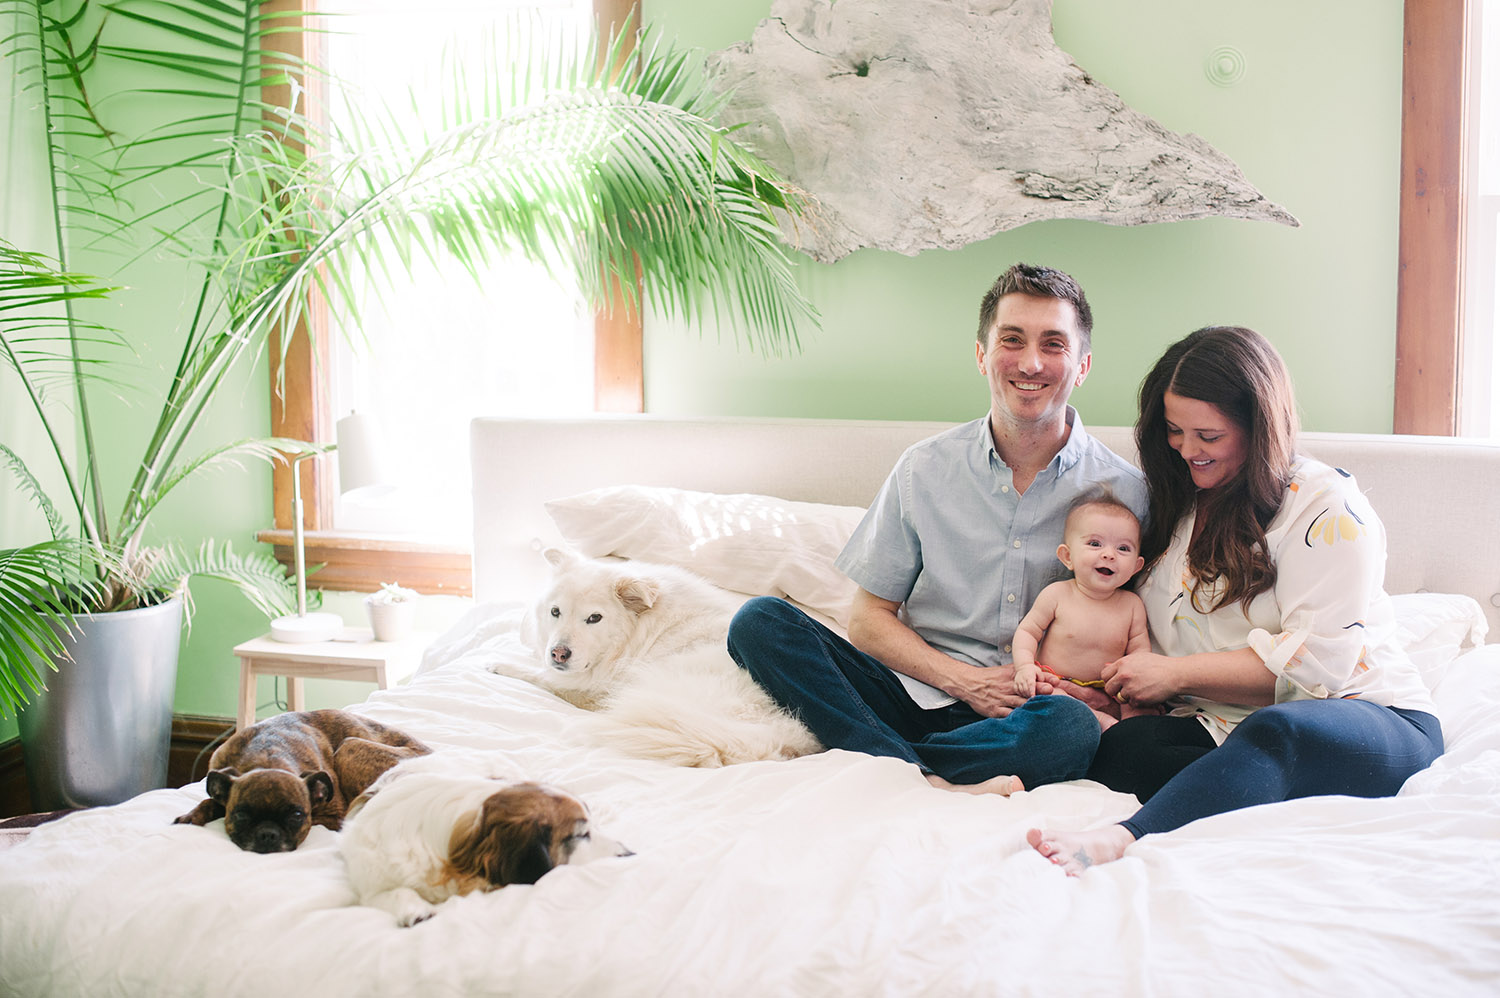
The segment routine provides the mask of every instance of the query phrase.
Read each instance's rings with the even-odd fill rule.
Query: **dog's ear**
[[[209,798],[217,802],[221,805],[226,805],[235,779],[239,774],[232,766],[209,772],[206,781],[206,790]]]
[[[326,772],[320,770],[302,773],[302,778],[307,787],[311,804],[315,806],[332,799],[334,790],[332,780]]]
[[[496,792],[487,799],[477,816],[455,828],[450,845],[449,862],[459,873],[477,877],[495,887],[517,884],[533,884],[555,866],[552,852],[555,834],[548,803],[534,786],[523,785]]]
[[[655,581],[644,578],[625,578],[618,581],[615,586],[616,595],[625,608],[638,615],[653,607],[660,595],[660,587]]]
[[[549,546],[542,551],[543,556],[549,564],[556,568],[568,563],[574,563],[584,560],[576,552],[569,548],[556,546]]]

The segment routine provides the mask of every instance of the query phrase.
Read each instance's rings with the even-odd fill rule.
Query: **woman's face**
[[[1177,395],[1169,391],[1164,394],[1165,417],[1168,443],[1187,462],[1194,485],[1201,490],[1213,489],[1231,480],[1243,466],[1247,456],[1248,444],[1246,433],[1215,406],[1210,403]]]

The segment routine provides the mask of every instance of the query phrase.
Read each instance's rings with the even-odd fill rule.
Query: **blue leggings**
[[[1422,711],[1382,707],[1360,699],[1298,700],[1261,708],[1238,725],[1222,745],[1215,748],[1200,724],[1195,734],[1181,727],[1186,718],[1140,717],[1113,726],[1105,739],[1091,775],[1103,779],[1112,789],[1137,792],[1111,776],[1123,767],[1111,767],[1108,759],[1129,753],[1131,745],[1156,758],[1155,766],[1182,764],[1123,826],[1136,837],[1173,830],[1199,818],[1260,804],[1318,795],[1393,796],[1410,776],[1430,765],[1444,749],[1439,719]],[[1137,758],[1138,768],[1151,769],[1151,760]],[[1173,730],[1178,736],[1159,738],[1158,733]]]

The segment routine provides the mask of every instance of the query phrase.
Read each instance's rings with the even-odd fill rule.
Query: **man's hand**
[[[1017,694],[1015,684],[1015,668],[1011,665],[981,667],[965,664],[943,689],[966,703],[982,716],[1002,718],[1027,701],[1028,697]],[[1039,676],[1035,683],[1036,695],[1047,695],[1057,691],[1045,676]]]

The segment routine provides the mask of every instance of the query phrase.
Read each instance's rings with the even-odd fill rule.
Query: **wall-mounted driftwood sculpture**
[[[928,248],[957,248],[1031,221],[1063,217],[1129,225],[1213,216],[1269,220],[1295,226],[1298,220],[1253,188],[1233,162],[1196,136],[1175,134],[1125,104],[1117,94],[1091,80],[1051,37],[1051,0],[778,0],[747,42],[710,55],[708,68],[719,86],[733,92],[726,116],[750,124],[746,132],[771,162],[816,198],[819,206],[787,236],[812,256],[828,263],[865,246],[912,254]]]

